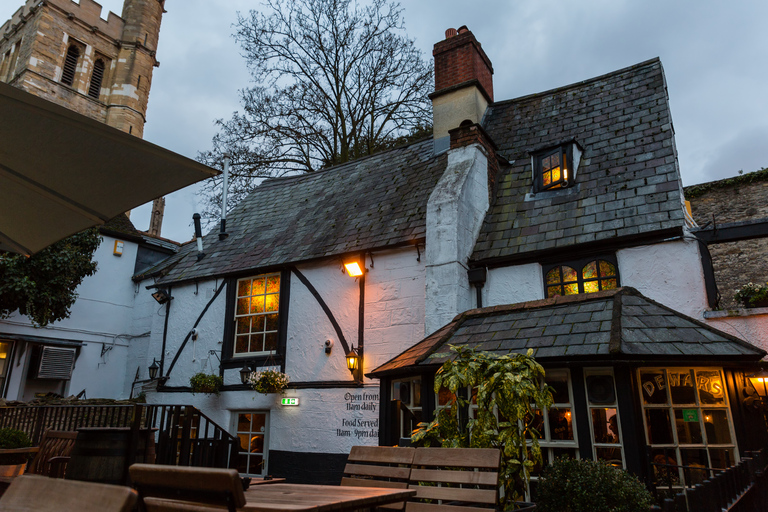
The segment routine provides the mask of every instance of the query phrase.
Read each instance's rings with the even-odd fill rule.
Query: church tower
[[[159,65],[156,54],[165,0],[125,0],[121,17],[109,12],[106,20],[101,18],[101,5],[92,0],[80,0],[79,4],[69,0],[26,0],[9,21],[0,26],[0,80],[14,86],[138,137],[142,137],[154,67]],[[154,205],[151,225],[159,234],[163,208]],[[155,220],[156,212],[160,212],[161,217]]]

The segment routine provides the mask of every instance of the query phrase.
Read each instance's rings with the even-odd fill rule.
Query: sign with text
[[[377,439],[379,434],[378,428],[379,422],[377,411],[379,404],[379,397],[378,393],[359,392],[348,392],[344,394],[345,410],[350,412],[347,418],[342,418],[340,428],[336,428],[336,437],[354,437],[359,440],[365,438],[372,438]]]

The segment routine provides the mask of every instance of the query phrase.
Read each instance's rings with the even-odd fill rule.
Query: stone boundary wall
[[[713,220],[717,225],[734,222],[762,219],[768,219],[768,167],[751,173],[747,173],[723,180],[685,187],[686,198],[691,202],[692,215],[700,227]],[[768,283],[768,238],[710,245],[717,285],[721,296],[720,306],[724,308],[732,308],[738,305],[733,299],[736,289],[749,282],[758,283]]]

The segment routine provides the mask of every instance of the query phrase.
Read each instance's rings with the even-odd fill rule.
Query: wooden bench
[[[136,493],[128,487],[60,479],[53,479],[37,475],[22,475],[14,480],[0,499],[0,510],[6,511],[23,512],[31,511],[44,512],[127,512],[132,511],[137,499]]]
[[[156,510],[165,505],[170,507],[178,505],[160,500],[170,500],[178,502],[186,502],[186,505],[201,507],[208,505],[225,507],[231,512],[236,512],[236,508],[242,508],[246,502],[239,473],[234,469],[186,467],[146,464],[132,464],[129,469],[130,478],[139,495],[142,506],[148,510],[151,506]]]
[[[49,430],[44,433],[36,456],[30,463],[26,472],[28,473],[57,478],[63,478],[66,470],[66,465],[69,460],[77,436],[77,432],[70,432]]]
[[[409,478],[409,488],[417,490],[416,496],[406,504],[405,512],[487,512],[494,509],[498,500],[498,485],[501,456],[499,449],[461,448],[416,448]]]
[[[388,488],[408,488],[412,462],[416,449],[412,448],[378,447],[368,446],[353,446],[345,466],[341,486],[350,486],[381,487]],[[405,507],[403,502],[389,505],[383,505],[379,508],[390,510],[401,510]]]

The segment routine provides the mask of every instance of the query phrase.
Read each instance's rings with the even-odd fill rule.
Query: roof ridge
[[[258,186],[263,186],[268,184],[283,183],[289,180],[308,179],[324,175],[330,172],[339,171],[345,168],[356,165],[364,161],[375,157],[379,157],[393,151],[406,149],[407,147],[428,141],[433,136],[428,136],[417,140],[409,142],[371,154],[362,156],[339,164],[309,172],[293,175],[267,178]]]
[[[532,98],[554,94],[573,88],[581,87],[582,86],[633,70],[649,66],[656,63],[662,64],[659,57],[655,57],[618,70],[613,71],[594,77],[570,84],[553,88],[545,91],[530,94],[493,103],[491,107],[501,106],[506,104],[518,102]]]

